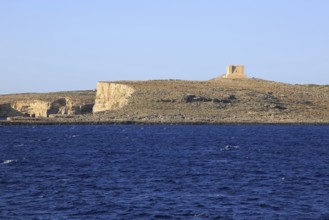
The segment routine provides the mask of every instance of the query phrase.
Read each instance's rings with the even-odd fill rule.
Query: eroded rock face
[[[39,117],[47,117],[50,115],[72,115],[92,113],[92,104],[85,104],[77,103],[67,98],[60,98],[53,101],[31,100],[17,101],[11,104],[10,105],[11,109],[17,114],[8,114],[5,116],[16,116]]]
[[[95,102],[93,109],[93,113],[101,112],[110,110],[114,110],[119,109],[123,107],[128,104],[129,97],[134,93],[134,89],[133,88],[123,84],[106,82],[98,82],[97,85],[97,90]]]
[[[11,107],[17,111],[22,113],[23,115],[33,117],[47,117],[48,115],[48,110],[50,109],[50,105],[52,105],[48,102],[39,100],[27,100],[23,101],[18,101],[11,104]]]

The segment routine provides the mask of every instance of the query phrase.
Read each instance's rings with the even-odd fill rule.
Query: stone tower
[[[226,74],[222,77],[224,78],[239,79],[243,78],[247,78],[247,77],[244,73],[244,66],[242,65],[228,65],[226,69]]]

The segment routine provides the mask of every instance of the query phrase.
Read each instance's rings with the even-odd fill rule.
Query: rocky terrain
[[[193,124],[202,123],[216,124],[221,123],[329,123],[329,86],[311,85],[294,85],[255,79],[230,79],[216,78],[212,80],[204,81],[165,80],[101,82],[97,83],[97,93],[93,91],[84,91],[57,93],[4,95],[0,96],[0,116],[5,117],[12,116],[9,121],[1,121],[2,124],[37,123],[148,123],[189,123]]]

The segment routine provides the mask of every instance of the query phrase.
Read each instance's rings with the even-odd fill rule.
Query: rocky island
[[[226,74],[222,76],[206,81],[166,80],[99,82],[97,82],[97,90],[49,93],[0,95],[0,124],[62,124],[79,123],[84,124],[121,123],[170,124],[213,124],[236,123],[329,123],[329,86],[321,85],[295,85],[245,77],[243,66],[228,66]]]

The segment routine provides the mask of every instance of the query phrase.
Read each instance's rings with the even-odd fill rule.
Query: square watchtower
[[[247,78],[247,77],[244,72],[244,65],[228,65],[226,69],[226,74],[222,77],[227,78],[236,79],[243,78]]]

